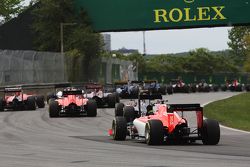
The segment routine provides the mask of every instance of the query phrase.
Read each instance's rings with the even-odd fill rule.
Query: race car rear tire
[[[115,108],[116,100],[116,95],[114,94],[110,94],[107,96],[108,100],[108,107],[111,108]]]
[[[59,112],[60,110],[58,102],[53,100],[54,101],[50,100],[49,107],[49,116],[52,118],[59,117]]]
[[[0,98],[0,112],[3,111],[4,111],[4,102],[2,98]]]
[[[204,145],[217,145],[219,143],[220,139],[220,127],[218,121],[209,119],[207,119],[203,121],[202,136],[202,141]]]
[[[123,112],[124,104],[122,103],[117,103],[115,109],[115,116],[123,116]]]
[[[35,97],[31,96],[29,97],[28,97],[26,102],[27,110],[36,110],[36,104]]]
[[[40,108],[44,108],[45,107],[44,96],[37,96],[36,101],[37,107]]]
[[[52,98],[54,98],[55,100],[56,96],[55,93],[48,93],[46,98],[47,104],[49,104],[49,100]]]
[[[118,93],[114,93],[116,98],[116,103],[120,103],[120,98]]]
[[[112,123],[112,127],[113,139],[116,140],[124,141],[126,139],[127,131],[127,123],[125,118],[123,117],[115,117],[115,118]]]
[[[127,122],[132,122],[135,118],[136,117],[134,107],[132,106],[125,106],[124,109],[123,117],[125,118]]]
[[[168,86],[167,89],[167,93],[170,95],[172,95],[174,91],[172,86]]]
[[[89,99],[87,103],[86,109],[87,111],[87,116],[90,117],[96,117],[97,115],[97,105],[95,100]]]
[[[162,122],[159,120],[149,120],[146,125],[145,132],[145,140],[148,145],[159,145],[163,144],[164,138],[164,128]]]

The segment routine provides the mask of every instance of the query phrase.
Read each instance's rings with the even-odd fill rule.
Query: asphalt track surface
[[[250,134],[221,128],[221,140],[218,146],[206,146],[199,143],[188,145],[176,145],[148,146],[141,141],[134,141],[128,140],[124,142],[114,141],[108,136],[107,132],[110,127],[114,112],[114,109],[99,109],[97,118],[80,117],[82,118],[72,118],[68,117],[51,119],[48,115],[47,108],[34,111],[29,111],[7,112],[0,113],[0,167],[96,167],[121,167],[125,166],[134,167],[196,167],[194,166],[213,167],[221,166],[230,167],[241,166],[250,167]],[[203,104],[230,96],[235,94],[228,92],[221,93],[208,93],[186,94],[176,94],[172,96],[168,96],[169,103],[199,103]]]

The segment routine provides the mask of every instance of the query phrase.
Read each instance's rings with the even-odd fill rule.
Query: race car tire
[[[50,99],[49,108],[49,115],[52,119],[53,118],[59,117],[59,109],[60,111],[59,105],[57,101],[53,100]]]
[[[243,90],[242,85],[239,85],[235,87],[235,91],[240,92],[244,91]]]
[[[125,106],[124,109],[123,117],[125,118],[127,122],[130,122],[134,121],[135,117],[136,117],[134,107],[132,106]]]
[[[0,112],[3,111],[4,111],[4,102],[2,98],[0,98]]]
[[[54,93],[48,93],[46,98],[47,104],[49,104],[49,100],[52,98],[54,98],[55,100],[56,96]]]
[[[202,141],[204,145],[217,145],[219,143],[220,139],[220,127],[218,121],[209,119],[207,119],[203,121],[202,136]]]
[[[45,107],[44,96],[37,96],[36,101],[37,107],[40,108],[44,108]]]
[[[110,94],[106,97],[108,98],[108,102],[106,103],[108,103],[108,107],[111,108],[115,108],[116,100],[116,95],[114,94]]]
[[[148,145],[159,145],[163,144],[164,136],[164,128],[162,122],[159,120],[149,120],[146,125],[145,132],[145,140]]]
[[[123,117],[115,117],[115,118],[112,123],[112,127],[113,139],[116,140],[124,141],[126,139],[127,131],[127,123],[125,118]]]
[[[190,87],[188,86],[184,86],[183,89],[184,89],[184,93],[190,93]]]
[[[163,95],[166,95],[167,91],[166,93],[166,86],[160,86],[159,92]]]
[[[96,100],[89,99],[86,106],[87,116],[90,117],[96,117],[97,115],[97,105],[95,101]]]
[[[123,112],[124,104],[122,103],[117,103],[115,107],[115,116],[123,116],[123,114],[124,110]]]
[[[118,93],[114,93],[116,98],[116,103],[120,103],[120,98]]]
[[[168,86],[167,89],[167,94],[172,95],[174,91],[172,86]]]
[[[26,104],[27,110],[36,110],[36,104],[35,97],[33,96],[31,96],[27,98]]]
[[[219,86],[218,85],[214,85],[213,90],[214,92],[218,92],[219,88]]]
[[[191,92],[195,93],[197,90],[196,85],[192,85],[191,88]]]
[[[223,91],[227,91],[227,86],[226,85],[222,85],[221,90]]]
[[[248,93],[250,90],[250,85],[246,85],[246,88],[245,88]]]

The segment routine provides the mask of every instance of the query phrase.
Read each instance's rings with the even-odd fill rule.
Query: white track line
[[[250,134],[250,132],[242,130],[231,128],[220,124],[220,128],[221,127],[225,129],[237,132],[248,134]],[[202,104],[202,108],[203,107],[211,103],[216,101],[217,100],[213,101],[212,101]],[[223,99],[227,99],[233,97],[233,94],[232,96],[228,96]]]

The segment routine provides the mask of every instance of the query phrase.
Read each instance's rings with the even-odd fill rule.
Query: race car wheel
[[[219,86],[218,85],[214,85],[213,90],[214,92],[218,92],[219,88]]]
[[[167,92],[169,95],[173,94],[174,91],[172,86],[168,86],[167,88]]]
[[[127,122],[132,122],[135,118],[136,117],[134,107],[132,106],[126,106],[124,107],[124,111],[123,115]]]
[[[114,94],[116,98],[116,103],[120,103],[120,98],[118,93],[114,93]]]
[[[250,90],[250,85],[246,85],[246,88],[245,88],[248,93]]]
[[[162,95],[166,95],[167,91],[166,93],[166,86],[161,86],[159,90],[159,91]]]
[[[52,118],[60,116],[59,115],[59,109],[60,111],[59,105],[57,101],[53,101],[51,100],[49,104],[49,116]]]
[[[145,140],[148,145],[161,145],[163,143],[164,139],[164,128],[162,122],[159,120],[149,120],[146,125],[145,132]]]
[[[202,141],[204,145],[217,145],[219,143],[220,137],[220,130],[219,123],[215,120],[207,119],[203,121],[202,137]]]
[[[115,108],[116,100],[116,95],[114,94],[110,94],[107,96],[108,100],[108,107],[111,108]]]
[[[38,108],[44,108],[45,107],[44,96],[37,96],[36,101],[36,105],[37,103]]]
[[[227,90],[227,86],[225,85],[224,84],[221,88],[222,91],[226,91]]]
[[[117,103],[115,107],[115,116],[123,116],[123,112],[124,104],[122,103]]]
[[[86,109],[87,111],[87,116],[90,117],[96,117],[97,115],[97,105],[95,101],[96,100],[89,99],[87,103]]]
[[[4,111],[4,102],[2,98],[0,98],[0,111]]]
[[[116,140],[122,140],[122,141],[126,139],[127,131],[127,123],[125,118],[123,117],[115,117],[115,118],[112,123],[112,127],[113,139]]]
[[[31,96],[32,97],[28,97],[26,102],[27,110],[36,110],[36,104],[35,97]]]

